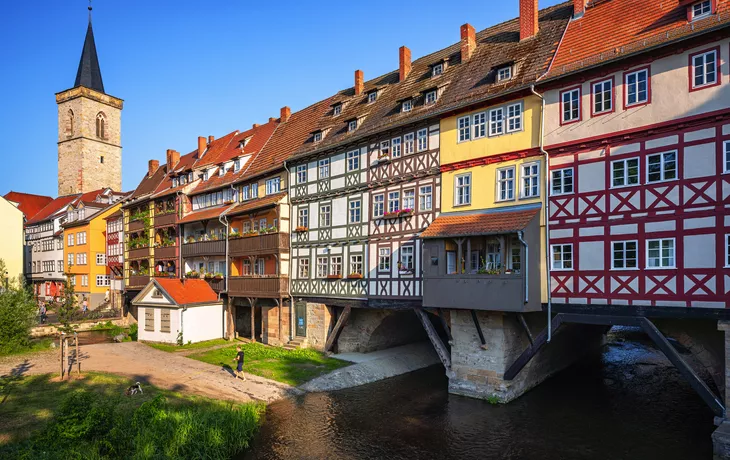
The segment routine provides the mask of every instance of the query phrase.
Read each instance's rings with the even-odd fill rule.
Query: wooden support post
[[[435,349],[446,370],[446,374],[450,378],[454,377],[454,372],[452,371],[450,353],[439,337],[426,313],[421,307],[415,307],[414,311],[418,317],[427,333],[427,334]]]
[[[525,350],[507,370],[504,375],[504,380],[512,380],[529,362],[547,342],[547,327],[535,339],[533,344]],[[551,323],[553,334],[557,331],[563,321],[563,314],[558,314],[553,318]]]
[[[76,332],[75,335],[76,348],[75,353],[75,359],[77,366],[77,376],[80,376],[81,370],[80,356],[79,349],[79,342],[78,335]]]
[[[522,313],[518,313],[518,318],[527,335],[530,342],[531,346],[534,346],[534,340],[528,325]]]
[[[453,337],[451,333],[450,328],[444,316],[443,312],[441,308],[438,308],[438,315],[441,321],[441,323],[444,328],[445,332],[446,332],[449,343],[453,342]]]
[[[332,348],[350,315],[351,311],[351,307],[347,306],[340,315],[332,331],[327,338],[324,350],[325,352],[329,352]]]
[[[475,310],[471,309],[471,316],[478,334],[481,344],[481,348],[486,349],[486,343],[484,335]]]
[[[64,343],[66,365],[68,368],[67,374],[70,379],[70,374],[71,370],[70,365],[70,355],[69,350],[68,337],[66,337],[65,340],[65,345]],[[66,371],[66,368],[64,368],[64,371]]]
[[[64,333],[62,332],[59,337],[59,341],[60,361],[60,378],[62,381],[64,374],[64,353],[63,349]]]
[[[471,266],[471,251],[472,253],[471,244],[471,238],[467,238],[466,254],[465,259],[466,272],[467,274],[471,273],[471,272],[474,267]]]

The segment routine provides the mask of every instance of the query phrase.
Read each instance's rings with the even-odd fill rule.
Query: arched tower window
[[[105,129],[106,119],[105,115],[103,112],[99,112],[96,118],[96,135],[97,137],[102,139],[106,139],[105,133]]]
[[[72,110],[69,110],[67,115],[66,132],[66,136],[70,138],[71,137],[73,136],[74,130],[74,114]]]

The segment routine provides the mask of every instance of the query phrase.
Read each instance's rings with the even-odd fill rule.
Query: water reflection
[[[247,459],[525,459],[679,459],[712,458],[711,437],[713,415],[660,352],[635,331],[623,330],[616,334],[602,351],[585,359],[508,405],[499,405],[447,394],[447,378],[438,366],[366,386],[329,393],[311,394],[273,404],[268,408],[266,422]]]

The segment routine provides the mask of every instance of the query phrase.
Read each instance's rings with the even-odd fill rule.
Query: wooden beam
[[[504,380],[513,380],[517,375],[539,351],[547,342],[547,327],[536,337],[533,344],[525,350],[507,370],[504,375]],[[556,332],[562,323],[562,314],[557,314],[552,320],[551,325],[554,334]]]
[[[454,376],[452,369],[451,362],[450,353],[441,340],[427,315],[422,308],[414,308],[414,311],[420,320],[426,332],[446,370],[446,374],[450,378]]]
[[[471,309],[473,310],[470,310],[472,319],[474,323],[476,329],[481,343],[482,348],[486,348],[486,342],[475,310]]]
[[[534,346],[534,340],[528,325],[522,313],[518,313],[518,318],[527,335],[530,342],[531,346]]]
[[[344,327],[351,313],[352,308],[348,306],[344,308],[343,312],[340,315],[332,331],[327,338],[324,350],[325,352],[329,352],[332,348],[334,344],[337,340],[340,333]]]
[[[451,333],[450,328],[443,314],[442,308],[438,308],[437,310],[439,318],[440,318],[442,326],[443,326],[445,331],[447,335],[447,337],[450,343],[453,341],[453,337]]]

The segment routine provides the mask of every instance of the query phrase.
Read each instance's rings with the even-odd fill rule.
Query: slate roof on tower
[[[99,92],[104,93],[104,87],[97,54],[90,15],[85,39],[80,60],[74,87],[82,86]]]

